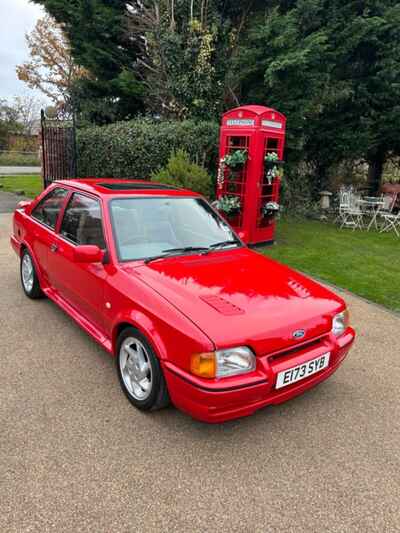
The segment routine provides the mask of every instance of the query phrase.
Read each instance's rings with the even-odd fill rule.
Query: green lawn
[[[279,221],[275,245],[259,250],[267,255],[294,268],[337,285],[396,311],[400,312],[400,239],[393,233],[380,234],[374,231],[354,231],[347,229],[340,230],[332,224],[310,221],[289,220]]]
[[[0,185],[4,185],[0,190],[3,190],[13,192],[20,190],[24,191],[26,196],[30,197],[34,197],[38,195],[43,189],[43,182],[41,176],[35,175],[16,175],[14,176],[0,176]]]

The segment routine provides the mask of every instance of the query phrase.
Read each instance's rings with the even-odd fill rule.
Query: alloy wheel
[[[140,340],[134,337],[127,337],[122,343],[120,348],[119,361],[121,375],[125,386],[128,391],[135,399],[143,401],[147,399],[151,393],[152,389],[152,379],[153,377],[151,364],[149,356],[145,347]]]
[[[34,282],[34,269],[31,257],[26,253],[23,258],[22,263],[22,281],[25,289],[27,293],[30,293],[32,290]]]

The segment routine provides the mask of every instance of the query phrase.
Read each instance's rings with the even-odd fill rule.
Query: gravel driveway
[[[400,408],[399,393],[400,371],[399,342],[400,318],[355,297],[346,296],[358,334],[357,342],[345,363],[329,381],[284,405],[266,408],[249,418],[214,426],[196,422],[173,408],[146,415],[133,409],[120,391],[112,359],[53,304],[46,300],[33,302],[24,297],[19,285],[18,262],[8,243],[11,215],[0,215],[0,365],[0,531],[10,532],[202,532],[399,532],[400,516]]]
[[[21,200],[25,200],[28,199],[21,196],[15,195],[15,194],[3,191],[0,191],[0,214],[3,213],[9,213],[13,211],[17,205]]]

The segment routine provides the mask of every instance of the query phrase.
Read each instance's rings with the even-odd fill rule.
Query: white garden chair
[[[385,232],[394,231],[399,238],[400,236],[400,211],[396,214],[393,213],[393,208],[396,203],[397,195],[395,195],[391,208],[390,212],[385,213],[383,212],[380,213],[383,219],[383,223],[382,227],[381,232]]]
[[[358,204],[360,197],[353,192],[352,188],[348,189],[342,188],[339,193],[339,213],[337,218],[340,222],[340,228],[346,227],[350,227],[354,229],[362,229],[363,225],[363,213]]]
[[[398,194],[396,193],[387,193],[382,196],[383,204],[381,209],[379,209],[378,213],[379,217],[385,219],[386,216],[389,215],[393,214],[393,211],[397,201]]]
[[[334,222],[335,223],[339,222],[341,224],[343,223],[350,208],[350,190],[346,189],[342,187],[339,191],[338,196],[339,197],[339,201],[338,214]]]

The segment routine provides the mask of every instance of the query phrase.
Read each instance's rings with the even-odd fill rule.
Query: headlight
[[[239,347],[230,349],[217,351],[216,354],[216,377],[222,377],[245,373],[255,370],[255,356],[247,347]]]
[[[337,337],[343,334],[349,325],[349,313],[347,309],[340,313],[339,313],[333,317],[332,328],[332,333]]]
[[[198,354],[193,355],[191,359],[191,372],[196,375],[207,378],[224,377],[250,372],[254,370],[256,366],[256,360],[254,355],[251,350],[246,347],[238,347],[224,350],[220,350],[212,353]]]

